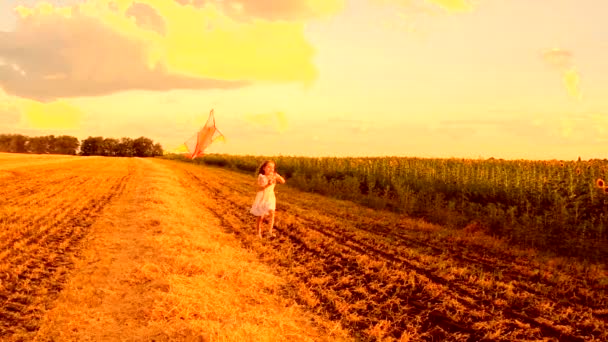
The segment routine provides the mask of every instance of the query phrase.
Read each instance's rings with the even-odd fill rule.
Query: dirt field
[[[48,164],[41,157],[29,164],[15,156],[0,154],[0,317],[0,339],[77,340],[315,340],[430,340],[465,341],[497,340],[608,341],[608,275],[604,265],[587,265],[510,248],[503,242],[481,234],[472,227],[466,232],[454,232],[417,220],[293,190],[287,186],[277,185],[276,237],[257,238],[249,208],[254,197],[253,176],[213,168],[155,159],[85,158],[48,159]]]

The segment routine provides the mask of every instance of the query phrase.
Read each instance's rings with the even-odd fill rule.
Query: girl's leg
[[[269,212],[270,218],[270,222],[269,227],[270,235],[273,236],[274,236],[273,229],[275,216],[275,212],[274,210],[270,210]]]
[[[258,235],[261,239],[262,235],[262,224],[264,217],[264,215],[258,217],[257,224]]]

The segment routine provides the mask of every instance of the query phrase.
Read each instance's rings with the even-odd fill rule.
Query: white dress
[[[275,184],[273,184],[265,189],[257,192],[254,202],[250,211],[253,215],[258,216],[262,216],[268,214],[270,210],[276,210],[276,199],[274,191]],[[262,174],[259,174],[257,182],[259,186],[266,186],[269,180],[268,177]]]

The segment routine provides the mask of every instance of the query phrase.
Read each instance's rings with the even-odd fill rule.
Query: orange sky
[[[210,109],[214,107],[217,124],[226,137],[226,142],[213,145],[209,152],[263,155],[340,156],[355,155],[437,157],[554,159],[605,158],[608,128],[608,30],[601,13],[608,13],[608,3],[597,0],[562,0],[544,1],[506,0],[239,0],[65,0],[0,2],[0,133],[19,133],[28,135],[67,134],[83,139],[88,136],[121,137],[147,136],[168,149],[181,145],[205,120]]]

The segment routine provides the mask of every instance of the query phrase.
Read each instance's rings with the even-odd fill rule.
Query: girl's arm
[[[262,186],[263,185],[259,185],[259,191],[261,191],[274,184],[274,183],[270,181],[268,182],[264,185]]]
[[[258,191],[261,191],[274,184],[268,177],[262,177],[261,174],[259,178],[258,176],[258,180],[257,185]]]
[[[275,174],[274,174],[276,182],[283,184],[287,181],[281,176],[277,173],[275,171]]]

